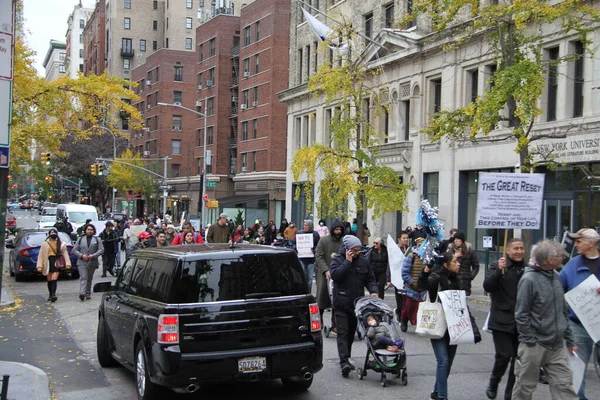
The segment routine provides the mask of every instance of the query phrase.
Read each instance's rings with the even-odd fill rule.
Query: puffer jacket
[[[330,271],[331,277],[334,281],[333,290],[333,309],[353,313],[355,300],[364,296],[364,290],[366,287],[370,294],[377,293],[377,283],[371,266],[364,256],[360,255],[351,262],[346,259],[346,247],[342,244],[337,255],[331,260]]]
[[[386,245],[381,245],[381,252],[378,252],[374,247],[367,253],[366,257],[372,267],[375,274],[377,274],[384,270],[387,271],[389,270],[388,253]],[[389,272],[387,275],[389,276]]]
[[[416,301],[421,301],[427,291],[419,286],[419,276],[424,267],[422,259],[415,254],[417,253],[410,253],[412,254],[404,258],[402,269],[402,277],[405,284],[406,295]]]

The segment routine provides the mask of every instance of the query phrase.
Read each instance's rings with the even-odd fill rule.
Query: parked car
[[[42,215],[53,215],[55,216],[57,212],[57,206],[55,203],[54,205],[50,204],[51,205],[43,205],[39,210],[39,214]]]
[[[20,209],[32,209],[33,205],[33,201],[31,200],[24,200],[20,202]]]
[[[8,203],[7,205],[7,209],[12,212],[12,211],[19,210],[20,210],[20,203],[16,203],[12,202],[14,203]]]
[[[152,248],[134,251],[125,263],[114,284],[101,282],[94,285],[94,292],[104,292],[100,305],[97,338],[97,352],[100,366],[107,367],[120,363],[136,373],[137,397],[142,400],[154,398],[166,387],[178,392],[193,393],[204,384],[238,381],[257,381],[280,378],[286,388],[295,391],[307,390],[313,382],[313,374],[321,370],[323,350],[320,315],[314,296],[309,293],[304,272],[294,250],[255,245],[241,245],[211,244]]]
[[[36,266],[41,244],[46,240],[48,231],[47,230],[27,229],[18,229],[15,234],[14,238],[6,240],[6,247],[10,249],[9,260],[9,272],[10,276],[14,276],[16,281],[21,281],[26,276],[34,276],[42,274],[36,270]],[[77,256],[72,252],[73,246],[69,236],[63,232],[59,232],[59,238],[66,243],[71,261],[72,267],[70,271],[65,271],[64,274],[69,274],[73,278],[78,278],[79,274],[77,266]]]
[[[52,227],[56,224],[56,216],[54,215],[44,215],[40,217],[40,218],[37,222],[37,229],[42,230],[46,230]]]
[[[7,237],[9,233],[14,235],[16,228],[16,218],[12,213],[8,212],[6,215],[5,225],[5,229],[7,233]]]

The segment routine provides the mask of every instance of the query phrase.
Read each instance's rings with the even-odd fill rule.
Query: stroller
[[[355,306],[355,314],[358,320],[357,329],[359,336],[365,343],[367,347],[367,351],[363,368],[357,368],[357,375],[359,380],[362,380],[367,374],[368,369],[381,373],[381,384],[384,388],[387,383],[386,373],[390,373],[395,375],[400,379],[403,386],[407,386],[406,355],[403,344],[396,353],[385,349],[375,349],[371,341],[367,336],[368,327],[367,318],[370,314],[376,316],[381,323],[385,323],[394,339],[400,339],[394,320],[393,311],[382,299],[371,297],[362,297],[357,300]]]

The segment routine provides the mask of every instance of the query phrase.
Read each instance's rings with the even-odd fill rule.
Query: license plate
[[[241,373],[255,373],[264,371],[267,367],[266,361],[266,357],[248,357],[246,358],[238,359],[238,371]]]

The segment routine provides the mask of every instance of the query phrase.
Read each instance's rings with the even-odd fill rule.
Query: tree
[[[149,199],[149,194],[156,190],[156,176],[136,167],[130,166],[116,162],[111,164],[110,169],[110,173],[107,179],[109,185],[115,188],[121,193],[125,193],[128,191],[145,193],[147,202]],[[146,164],[139,153],[134,154],[129,148],[117,160],[143,168],[147,168]]]
[[[354,200],[360,235],[362,231],[362,225],[366,209],[373,209],[373,218],[378,218],[382,213],[406,210],[406,198],[408,185],[403,184],[397,173],[391,168],[378,163],[376,155],[383,135],[378,133],[371,122],[388,107],[380,99],[382,93],[387,93],[387,88],[369,83],[379,74],[378,70],[369,70],[348,56],[339,67],[326,62],[309,80],[309,90],[315,98],[325,97],[325,106],[332,106],[334,110],[329,127],[330,136],[325,144],[316,143],[299,148],[293,156],[291,170],[294,181],[302,183],[309,208],[314,195],[318,217],[334,216],[346,219],[349,211],[347,203],[350,198]],[[338,33],[343,37],[352,37],[352,32],[344,27],[345,32]],[[318,182],[318,193],[313,194],[313,187]],[[297,190],[295,200],[299,198],[301,191]],[[328,43],[324,42],[323,47],[329,50]],[[307,214],[312,211],[307,209]]]
[[[27,164],[31,158],[30,154],[32,145],[62,157],[67,153],[61,149],[61,144],[67,136],[72,135],[78,139],[86,139],[103,131],[89,128],[104,123],[108,126],[114,128],[121,117],[129,118],[131,127],[135,129],[140,127],[141,116],[136,108],[131,105],[130,101],[136,101],[140,98],[129,90],[129,85],[136,85],[133,82],[110,76],[106,73],[100,76],[93,75],[87,76],[80,75],[77,79],[63,77],[50,82],[38,76],[33,64],[34,52],[25,44],[23,35],[15,35],[15,42],[11,137],[11,156],[13,165]],[[17,31],[23,32],[22,1],[18,0],[17,5]]]
[[[551,168],[556,154],[539,152],[532,144],[541,138],[566,137],[566,133],[550,134],[535,133],[533,129],[536,118],[543,112],[537,104],[542,95],[548,70],[563,62],[572,61],[585,56],[585,54],[572,54],[545,61],[542,47],[550,26],[558,27],[563,35],[576,34],[589,51],[591,42],[587,35],[597,28],[600,17],[598,10],[582,0],[565,0],[558,2],[550,2],[542,0],[502,0],[495,4],[491,2],[483,4],[473,0],[415,0],[413,13],[399,23],[403,25],[409,21],[413,21],[421,15],[429,21],[435,34],[433,40],[444,38],[446,51],[452,51],[474,41],[483,41],[487,45],[481,56],[492,56],[498,65],[483,94],[470,104],[453,110],[442,110],[432,116],[429,124],[424,130],[434,142],[444,139],[451,141],[463,140],[467,132],[471,141],[484,140],[492,141],[515,140],[515,151],[519,156],[521,171],[531,171],[543,160]],[[501,122],[511,133],[500,137],[487,137]]]

